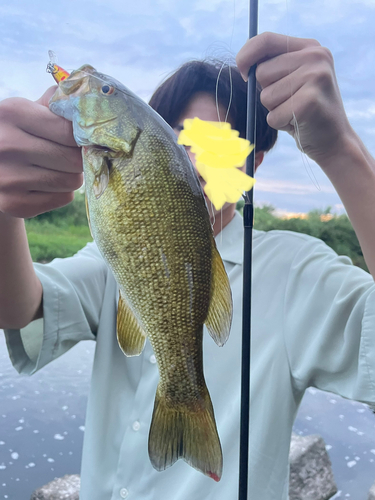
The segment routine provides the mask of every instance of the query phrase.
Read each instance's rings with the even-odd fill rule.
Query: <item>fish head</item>
[[[183,146],[177,145],[177,138],[170,126],[149,106],[139,97],[122,84],[111,77],[100,73],[90,65],[85,65],[71,73],[69,77],[59,83],[59,86],[49,103],[50,110],[60,116],[72,121],[74,137],[78,145],[83,147],[83,166],[86,186],[92,186],[95,198],[100,198],[108,186],[110,173],[120,169],[123,173],[125,163],[131,165],[136,177],[140,177],[131,161],[136,150],[146,158],[154,155],[155,145],[157,143],[158,155],[163,161],[177,166],[173,170],[174,174],[188,181],[195,194],[201,196],[202,192],[193,167],[188,158]],[[189,173],[181,173],[180,162],[187,166]],[[86,187],[86,191],[90,202],[90,196]]]
[[[141,116],[137,111],[137,97],[120,83],[111,77],[98,72],[90,65],[86,64],[71,73],[69,77],[59,83],[59,86],[49,103],[49,107],[52,112],[73,122],[73,133],[78,146],[94,146],[106,148],[115,152],[131,152],[132,144],[142,129]]]

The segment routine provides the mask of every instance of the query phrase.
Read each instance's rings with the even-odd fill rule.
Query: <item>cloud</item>
[[[359,119],[360,120],[373,120],[375,117],[375,100],[361,99],[354,100],[350,99],[351,100],[346,100],[345,105],[346,112],[349,119],[355,120]]]
[[[351,0],[331,0],[328,2],[325,0],[318,0],[301,2],[297,0],[288,0],[288,10],[291,14],[298,12],[302,26],[314,27],[318,26],[320,28],[331,24],[337,27],[342,23],[342,26],[345,26],[345,21],[352,25],[361,24],[367,20],[367,13],[374,13],[375,9],[373,0],[361,0],[354,2]],[[348,22],[350,18],[350,23]]]
[[[275,179],[269,180],[263,179],[259,179],[256,183],[256,189],[261,192],[276,193],[288,195],[295,195],[293,194],[302,195],[316,193],[316,187],[310,184],[302,184],[296,183],[292,181],[286,181],[283,179]],[[321,193],[335,193],[333,186],[321,186]]]
[[[219,7],[225,4],[226,5],[232,5],[232,10],[235,5],[233,0],[202,0],[198,2],[193,2],[195,3],[194,7],[194,11],[216,12]]]
[[[54,81],[45,71],[48,60],[47,51],[52,48],[57,54],[61,65],[67,69],[74,69],[88,62],[99,70],[116,78],[142,97],[147,100],[160,81],[182,63],[193,58],[203,58],[209,55],[225,58],[236,54],[248,37],[248,0],[141,0],[135,1],[113,0],[61,0],[52,4],[44,0],[17,0],[11,5],[0,5],[0,99],[15,96],[37,99]],[[371,152],[375,153],[374,137],[375,133],[375,44],[375,0],[302,0],[263,0],[259,6],[259,31],[274,31],[294,36],[317,39],[323,45],[329,47],[334,56],[337,75],[344,103],[351,123]],[[329,181],[319,167],[312,161],[307,161],[297,149],[293,139],[286,134],[280,134],[279,144],[266,158],[257,175],[256,195],[280,208],[298,212],[341,203]],[[322,191],[314,186],[314,175]]]

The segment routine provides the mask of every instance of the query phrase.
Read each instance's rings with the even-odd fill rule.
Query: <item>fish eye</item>
[[[114,91],[114,87],[112,86],[107,85],[103,85],[101,88],[101,92],[106,95],[109,95],[113,93]]]

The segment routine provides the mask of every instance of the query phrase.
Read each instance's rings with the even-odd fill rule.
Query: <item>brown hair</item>
[[[242,78],[237,66],[230,66],[230,73],[228,65],[223,65],[223,61],[202,61],[194,60],[184,64],[159,86],[150,99],[149,105],[159,113],[172,128],[176,126],[179,118],[195,94],[199,92],[206,92],[216,98],[216,88],[218,76],[220,72],[217,95],[218,101],[226,110],[228,106],[232,87],[232,99],[229,112],[229,117],[235,129],[239,131],[241,137],[245,138],[246,134],[247,99],[247,85]],[[260,102],[260,91],[257,87],[256,151],[269,151],[275,144],[277,137],[277,131],[269,126],[266,120],[267,110]]]

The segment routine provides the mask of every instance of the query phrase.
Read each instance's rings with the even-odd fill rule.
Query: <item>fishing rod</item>
[[[249,434],[250,422],[250,372],[251,350],[251,297],[252,275],[252,244],[254,211],[253,204],[253,189],[244,194],[245,204],[243,210],[244,236],[243,283],[243,303],[242,336],[241,383],[241,402],[239,480],[239,500],[248,500],[248,495]],[[255,76],[256,64],[249,69],[247,89],[247,116],[246,139],[255,146],[246,161],[246,174],[254,178],[255,167],[256,137],[256,80]],[[250,0],[249,19],[249,35],[250,39],[258,34],[258,0]]]

